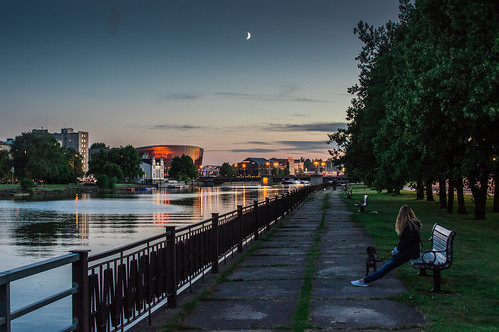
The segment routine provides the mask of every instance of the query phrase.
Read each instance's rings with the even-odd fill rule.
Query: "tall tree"
[[[9,154],[8,151],[2,150],[0,150],[0,179],[5,179],[10,178],[11,174],[11,166],[12,168],[11,162],[9,158]]]
[[[142,170],[140,167],[140,156],[134,147],[130,145],[124,147],[108,149],[104,143],[92,144],[92,148],[100,149],[98,151],[92,154],[89,164],[89,169],[88,174],[95,174],[93,175],[105,174],[110,179],[114,177],[120,180],[126,179],[128,180],[140,177],[142,174]]]
[[[235,175],[235,171],[232,165],[227,162],[225,162],[221,165],[220,170],[220,176],[233,176]]]
[[[61,147],[54,137],[47,133],[29,132],[16,137],[11,149],[13,158],[13,165],[15,168],[15,172],[18,177],[23,177],[32,178],[40,182],[44,181],[48,183],[63,183],[73,181],[72,173],[65,155],[66,150]]]
[[[198,174],[198,171],[195,166],[191,157],[184,154],[180,157],[174,157],[171,163],[170,168],[168,172],[169,176],[179,181],[187,181],[191,179],[197,178]]]

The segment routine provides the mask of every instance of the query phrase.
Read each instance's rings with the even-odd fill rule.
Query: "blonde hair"
[[[415,222],[420,223],[412,209],[407,205],[405,205],[400,208],[398,215],[396,219],[395,230],[398,235],[400,235],[408,223],[411,228],[415,227]]]

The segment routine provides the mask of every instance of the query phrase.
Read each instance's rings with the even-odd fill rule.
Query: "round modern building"
[[[198,168],[202,166],[202,162],[203,154],[204,149],[196,146],[178,145],[155,145],[151,146],[147,146],[141,147],[136,148],[136,149],[141,157],[145,155],[148,156],[145,158],[153,158],[158,159],[163,158],[164,164],[166,168],[170,167],[172,159],[175,157],[180,157],[184,154],[192,158],[194,165]]]

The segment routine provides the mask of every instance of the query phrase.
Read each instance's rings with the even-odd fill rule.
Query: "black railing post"
[[[266,215],[267,231],[271,230],[270,229],[270,224],[272,220],[270,208],[270,199],[268,196],[265,200],[266,211]]]
[[[77,292],[72,297],[72,307],[73,323],[77,324],[76,330],[82,332],[86,332],[90,331],[90,310],[88,270],[88,252],[91,250],[76,250],[71,252],[79,255],[79,260],[73,263],[72,264],[72,279],[73,287],[77,287]]]
[[[254,234],[255,240],[258,240],[259,238],[259,231],[258,214],[258,201],[254,201]]]
[[[275,208],[274,206],[276,213],[276,219],[275,217],[276,224],[281,214],[281,206],[278,193],[277,195],[276,193],[275,198]]]
[[[166,255],[167,263],[166,267],[167,273],[166,272],[167,283],[167,300],[168,308],[177,308],[177,273],[176,250],[176,231],[175,226],[166,226]]]
[[[0,286],[0,317],[4,317],[5,321],[4,322],[0,327],[0,331],[3,332],[10,332],[11,330],[10,304],[10,283],[8,282]]]
[[[237,209],[237,231],[238,243],[238,247],[237,252],[242,254],[243,250],[243,206],[238,204]]]
[[[218,273],[219,269],[219,263],[218,265],[220,250],[220,244],[219,240],[220,236],[219,235],[218,218],[219,214],[217,213],[212,213],[212,221],[213,240],[213,244],[212,269],[212,273]]]

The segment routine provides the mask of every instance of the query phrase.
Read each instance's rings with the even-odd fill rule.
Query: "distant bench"
[[[433,226],[432,234],[430,239],[421,241],[421,245],[424,242],[431,242],[431,249],[425,250],[421,252],[420,258],[410,260],[413,268],[420,269],[420,275],[426,275],[426,269],[433,270],[433,292],[441,292],[441,280],[440,271],[447,269],[451,266],[452,262],[453,242],[456,233],[437,224]],[[424,249],[422,245],[422,250]]]
[[[363,213],[365,212],[365,208],[368,204],[368,196],[367,193],[364,197],[363,201],[357,201],[359,202],[354,205],[360,208],[360,212]]]
[[[351,199],[352,197],[352,188],[349,188],[348,185],[345,185],[343,189],[348,199]]]

